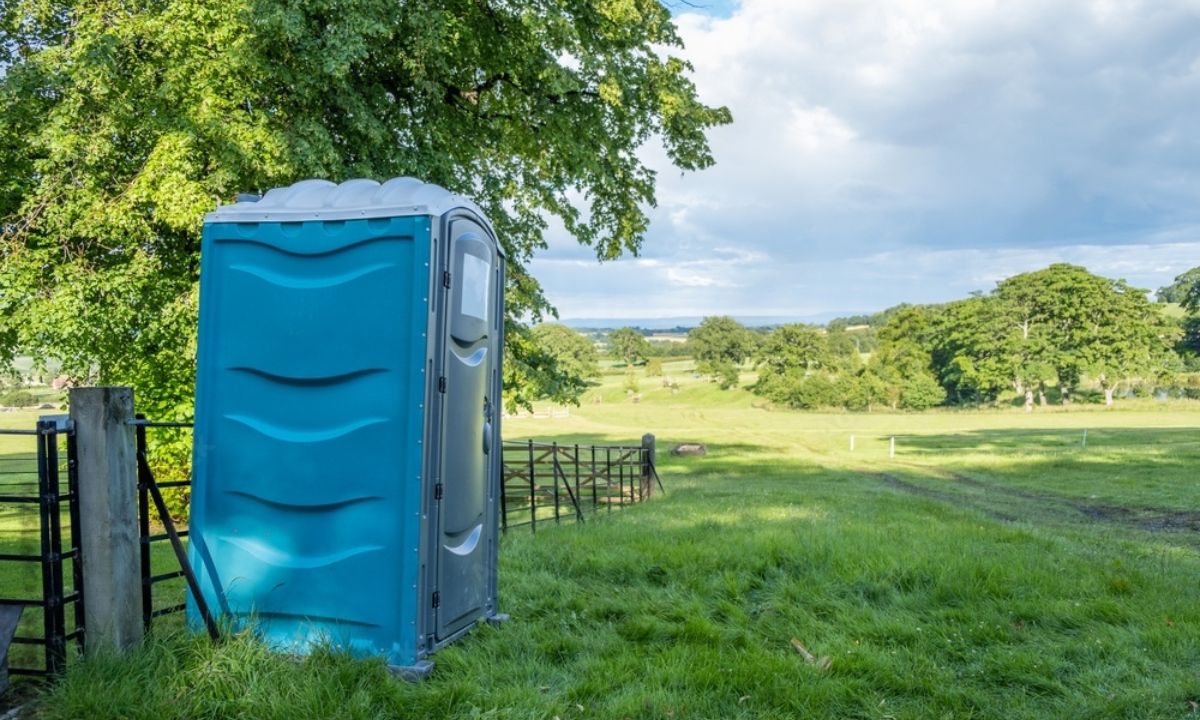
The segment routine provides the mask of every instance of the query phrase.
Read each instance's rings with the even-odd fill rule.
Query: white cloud
[[[902,301],[939,301],[989,286],[997,277],[1063,260],[1153,288],[1200,261],[1200,42],[1200,7],[1195,0],[911,0],[888,2],[857,0],[744,0],[727,19],[687,13],[677,19],[703,100],[731,107],[736,123],[711,132],[716,167],[680,178],[657,149],[645,153],[660,171],[659,201],[645,245],[646,258],[564,278],[554,259],[587,257],[559,240],[534,268],[563,312],[596,316],[599,306],[625,307],[645,315],[735,313],[785,314],[879,308]],[[639,271],[644,282],[612,279]]]

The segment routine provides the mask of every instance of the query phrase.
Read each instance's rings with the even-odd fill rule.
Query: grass
[[[482,627],[436,655],[437,669],[419,686],[394,681],[379,661],[353,660],[330,650],[299,660],[267,652],[248,635],[218,645],[161,626],[142,650],[126,658],[99,657],[79,663],[38,702],[44,718],[560,718],[1200,718],[1200,524],[1200,488],[1193,474],[1200,461],[1200,409],[1188,403],[1130,403],[1110,412],[1085,407],[1064,411],[944,411],[921,414],[805,414],[770,410],[744,391],[724,392],[668,362],[679,391],[642,377],[638,404],[625,396],[623,374],[614,372],[569,416],[506,419],[505,437],[629,443],[646,431],[657,433],[666,495],[588,523],[509,534],[501,550],[501,602],[514,619],[498,627]],[[674,459],[665,449],[684,440],[705,442],[708,456]],[[807,661],[793,640],[830,664]]]

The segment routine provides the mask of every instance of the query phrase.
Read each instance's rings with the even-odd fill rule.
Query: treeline
[[[650,343],[642,330],[623,328],[610,332],[600,348],[630,366],[645,364],[649,358],[687,355],[696,359],[698,370],[726,388],[738,385],[740,372],[751,366],[758,372],[750,390],[777,403],[795,408],[923,409],[941,405],[985,405],[1015,398],[1029,409],[1037,405],[1068,404],[1087,392],[1111,404],[1117,394],[1163,392],[1200,396],[1200,386],[1188,372],[1200,370],[1200,267],[1180,276],[1173,285],[1158,290],[1158,299],[1183,304],[1185,315],[1172,317],[1144,291],[1069,264],[1055,264],[1044,269],[1007,278],[991,291],[941,305],[901,305],[876,314],[836,319],[824,326],[797,324],[751,330],[729,317],[710,317],[688,332],[687,343]],[[568,369],[592,378],[598,373],[596,343],[562,326],[539,328],[540,338]]]
[[[705,338],[720,337],[727,340],[695,355],[719,383],[727,384],[737,376],[730,373],[729,365],[751,359],[760,375],[752,390],[781,404],[801,408],[837,407],[866,410],[874,406],[922,409],[944,404],[988,404],[1014,393],[1031,410],[1035,404],[1070,403],[1083,388],[1096,388],[1110,406],[1118,389],[1177,387],[1186,365],[1183,324],[1169,317],[1141,291],[1122,281],[1099,277],[1076,265],[1056,264],[1044,269],[1007,278],[991,292],[940,305],[902,306],[886,312],[875,336],[876,346],[867,353],[854,346],[848,329],[858,317],[820,327],[797,325],[779,326],[753,347],[753,334],[728,318],[708,318],[693,333]]]

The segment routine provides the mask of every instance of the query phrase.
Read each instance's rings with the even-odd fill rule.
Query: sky
[[[640,257],[601,264],[560,230],[549,233],[550,247],[530,265],[563,318],[643,318],[721,314],[813,319],[882,309],[901,302],[941,302],[992,289],[1003,277],[1067,261],[1152,291],[1200,262],[1200,0],[693,0],[692,7],[676,2],[676,20],[702,101],[731,109],[735,123],[710,132],[715,167],[681,176],[658,147],[644,147],[642,157],[659,172],[658,200]]]

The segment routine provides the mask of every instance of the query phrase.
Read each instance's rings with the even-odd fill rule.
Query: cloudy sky
[[[564,318],[637,318],[721,314],[808,317],[876,310],[901,302],[936,302],[991,288],[1003,277],[1063,260],[1152,289],[1200,262],[1200,0],[708,0],[705,7],[676,15],[703,101],[730,107],[735,123],[710,134],[717,166],[681,177],[655,148],[645,155],[660,172],[659,200],[641,257],[602,265],[560,233],[532,267]]]

